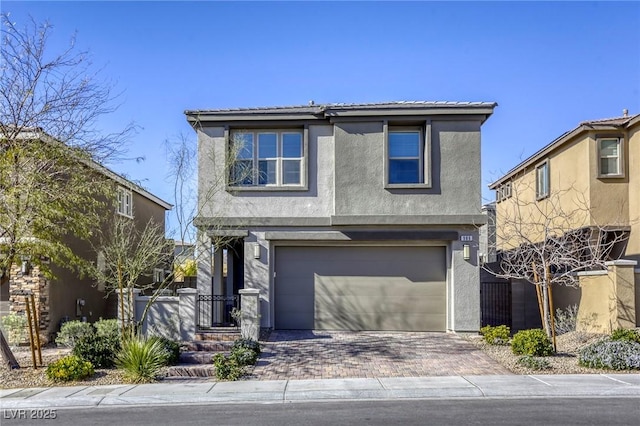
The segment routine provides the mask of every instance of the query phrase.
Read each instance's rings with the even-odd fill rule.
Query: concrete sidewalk
[[[183,404],[239,403],[281,403],[307,401],[340,400],[439,399],[464,398],[529,398],[554,396],[571,397],[587,397],[612,396],[640,398],[640,374],[601,374],[597,375],[530,375],[450,376],[403,378],[369,378],[305,380],[244,381],[231,382],[173,383],[35,388],[31,389],[0,389],[0,405],[3,410],[38,408],[89,407]]]

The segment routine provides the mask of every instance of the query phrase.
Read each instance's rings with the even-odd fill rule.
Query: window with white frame
[[[283,187],[290,186],[300,186],[304,185],[303,175],[304,171],[304,140],[302,131],[292,130],[262,130],[258,131],[238,131],[231,134],[231,146],[235,160],[230,173],[230,186],[279,186]]]
[[[544,162],[536,167],[536,199],[542,199],[548,197],[550,192],[549,173],[549,162]]]
[[[622,138],[600,138],[598,142],[599,172],[599,176],[604,177],[619,177],[623,176],[622,159]]]
[[[387,149],[388,157],[388,184],[420,184],[425,183],[425,145],[422,130],[418,128],[402,128],[390,127],[388,133]]]
[[[165,273],[164,269],[158,268],[154,268],[153,273],[153,279],[154,283],[161,283],[164,281],[165,277]]]
[[[121,215],[129,217],[133,217],[132,198],[132,190],[122,187],[117,187],[117,213]]]
[[[511,192],[511,182],[507,182],[501,185],[499,185],[496,189],[496,202],[500,202],[511,197],[512,193]]]

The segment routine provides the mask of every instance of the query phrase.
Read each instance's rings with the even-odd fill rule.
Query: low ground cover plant
[[[46,376],[55,382],[59,382],[80,380],[94,375],[94,367],[90,362],[74,355],[69,355],[49,364],[46,370]]]
[[[519,357],[516,363],[521,366],[534,370],[546,370],[551,369],[551,365],[547,359],[540,357],[536,357],[528,355],[523,356]]]
[[[510,337],[510,328],[505,325],[494,326],[488,325],[481,328],[480,332],[483,336],[485,342],[491,345],[507,345],[509,341]]]
[[[580,351],[579,356],[579,364],[585,366],[593,368],[603,368],[617,370],[621,370],[640,369],[640,335],[636,330],[630,329],[617,329],[611,333],[611,335],[587,346]]]
[[[527,355],[540,357],[552,355],[554,351],[552,343],[543,329],[530,329],[528,330],[521,330],[513,336],[511,343],[512,352],[517,355]]]

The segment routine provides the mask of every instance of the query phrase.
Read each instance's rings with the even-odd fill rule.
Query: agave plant
[[[161,341],[154,339],[147,339],[140,336],[136,336],[124,341],[121,349],[116,358],[116,366],[124,371],[125,378],[134,383],[145,383],[153,381],[157,378],[161,369],[165,365],[166,357],[165,351]]]

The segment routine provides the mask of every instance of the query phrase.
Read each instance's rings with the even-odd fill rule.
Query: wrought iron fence
[[[237,325],[231,314],[234,308],[239,309],[239,297],[236,295],[229,296],[217,295],[198,295],[197,304],[197,325],[199,329],[204,329],[214,327],[236,327]]]

